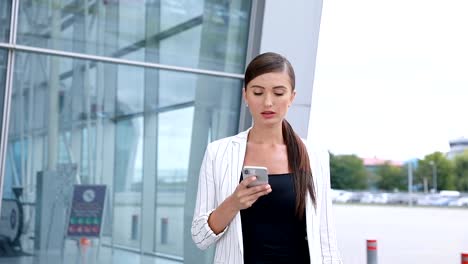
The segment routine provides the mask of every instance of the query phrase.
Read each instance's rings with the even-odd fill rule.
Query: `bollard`
[[[461,264],[468,264],[468,253],[462,253],[461,256]]]
[[[138,240],[139,238],[139,216],[137,214],[133,214],[131,220],[131,236],[130,234],[131,240]]]
[[[367,244],[367,264],[377,264],[377,240],[366,240]]]
[[[161,244],[167,244],[168,240],[168,218],[166,217],[162,218],[161,219]]]
[[[83,237],[79,240],[80,258],[80,263],[83,264],[88,263],[89,255],[89,247],[91,246],[91,242],[88,238],[84,237]]]

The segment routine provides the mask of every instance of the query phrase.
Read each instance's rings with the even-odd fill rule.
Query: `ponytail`
[[[296,195],[296,214],[300,220],[303,218],[306,204],[307,191],[310,195],[314,206],[316,209],[316,196],[313,178],[309,158],[306,147],[302,140],[294,131],[289,123],[283,118],[282,126],[283,139],[286,145],[288,160],[288,165],[293,174],[293,182]]]

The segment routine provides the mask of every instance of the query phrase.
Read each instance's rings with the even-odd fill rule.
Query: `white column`
[[[58,157],[58,119],[58,102],[59,80],[59,58],[52,56],[49,59],[50,76],[49,74],[49,99],[48,106],[49,104],[48,117],[48,155],[47,170],[52,171],[56,169]],[[60,19],[61,12],[60,11],[61,2],[57,0],[51,1],[50,10],[52,10],[51,33],[52,48],[57,48],[56,43],[60,35],[61,28]]]
[[[157,173],[158,161],[158,135],[159,113],[151,112],[157,104],[159,107],[159,91],[160,87],[159,72],[154,69],[145,69],[144,96],[144,111],[148,113],[144,115],[143,148],[143,177],[141,221],[141,252],[148,252],[159,251],[156,247],[156,241],[157,237],[156,230],[156,222],[158,218],[156,212],[156,207],[158,194],[157,181],[158,177]],[[156,34],[160,32],[161,5],[160,1],[153,4],[146,4],[146,39],[149,39]],[[159,42],[149,41],[145,47],[145,60],[158,63],[159,57]]]
[[[281,54],[288,58],[294,68],[296,76],[296,89],[297,95],[295,101],[288,111],[287,119],[295,130],[301,137],[306,138],[308,133],[315,68],[319,32],[322,9],[322,0],[298,0],[294,1],[265,1],[265,6],[260,49],[260,53],[269,52],[276,52]]]

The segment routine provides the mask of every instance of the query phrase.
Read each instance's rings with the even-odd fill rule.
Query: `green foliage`
[[[407,179],[406,175],[404,171],[401,167],[394,166],[389,163],[391,162],[386,162],[377,168],[376,173],[378,179],[377,182],[377,187],[381,190],[387,190],[391,191],[396,189],[398,190],[402,190],[406,189],[407,183]]]
[[[331,154],[330,159],[331,184],[333,189],[345,189],[360,190],[369,188],[371,184],[382,190],[407,190],[407,166],[401,167],[393,166],[388,162],[380,166],[377,166],[372,169],[366,169],[361,159],[355,155],[335,155]],[[464,192],[468,192],[468,150],[464,153],[457,156],[452,160],[447,159],[444,153],[440,152],[435,152],[425,156],[423,159],[419,160],[417,168],[414,172],[414,185],[424,186],[424,178],[426,181],[428,189],[434,188],[433,179],[436,178],[437,182],[437,190],[456,190]]]
[[[343,189],[362,190],[368,188],[367,179],[367,174],[364,166],[362,160],[358,156],[354,155],[336,155],[330,154],[330,162],[331,184],[332,188],[337,189]]]
[[[429,190],[430,189],[434,188],[433,177],[436,176],[437,180],[437,190],[456,190],[456,177],[454,171],[454,164],[449,160],[446,157],[443,153],[439,152],[435,152],[425,156],[424,159],[418,161],[418,167],[415,173],[415,184],[421,184],[421,187],[424,183],[424,178],[426,178]]]
[[[464,153],[460,155],[455,157],[454,162],[454,169],[456,177],[456,184],[457,190],[466,192],[467,190],[468,192],[468,151],[465,151]]]

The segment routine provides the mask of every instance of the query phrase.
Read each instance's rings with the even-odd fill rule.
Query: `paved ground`
[[[144,264],[179,264],[182,262],[168,260],[166,259],[153,256],[141,255],[136,253],[115,249],[113,254],[109,248],[103,247],[100,253],[100,258],[97,262],[93,253],[87,254],[87,258],[83,258],[75,253],[66,255],[63,261],[58,254],[50,254],[46,256],[25,257],[11,258],[0,258],[0,264],[60,264],[64,263],[71,264],[110,264],[129,264],[133,263]]]
[[[460,263],[460,256],[462,252],[468,252],[468,208],[461,209],[457,208],[435,208],[383,206],[338,204],[334,206],[338,240],[343,259],[345,264],[366,264],[366,239],[378,239],[378,246],[379,264],[413,264],[417,263],[432,264]]]
[[[463,209],[447,208],[433,208],[360,205],[336,204],[334,208],[339,246],[345,264],[366,264],[366,239],[378,239],[378,246],[379,264],[413,264],[417,263],[432,264],[450,264],[460,263],[460,252],[468,252],[468,208]],[[152,256],[144,256],[136,253],[115,249],[112,255],[109,248],[103,246],[99,263],[109,263],[170,264],[181,263]],[[89,264],[96,263],[92,256],[87,261],[80,261],[72,247],[68,251],[74,253],[65,255],[66,260],[62,262],[59,256],[53,255],[38,257],[0,258],[0,264],[28,264],[85,263]]]

